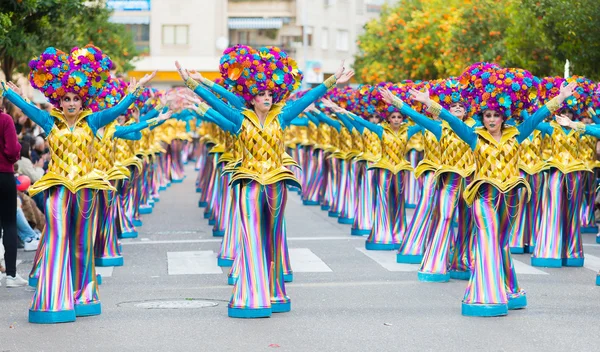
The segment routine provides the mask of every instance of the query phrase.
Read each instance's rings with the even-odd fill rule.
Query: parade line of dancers
[[[31,323],[59,323],[102,313],[95,267],[124,265],[119,239],[136,237],[141,214],[150,214],[161,190],[184,179],[184,164],[194,159],[198,173],[195,190],[200,193],[199,205],[213,228],[213,236],[223,237],[217,265],[231,268],[228,279],[234,290],[228,306],[229,317],[256,318],[292,310],[284,283],[294,280],[287,247],[285,214],[288,192],[299,193],[305,206],[317,206],[350,227],[350,236],[366,236],[365,249],[396,251],[398,263],[419,264],[418,281],[468,280],[462,303],[463,316],[500,316],[527,306],[526,292],[519,285],[510,253],[531,253],[531,265],[545,267],[584,266],[582,232],[597,232],[593,208],[596,194],[596,146],[600,133],[596,111],[600,111],[600,91],[595,82],[579,76],[538,78],[523,69],[502,67],[491,63],[474,63],[459,76],[426,81],[347,86],[354,73],[342,64],[336,73],[311,90],[299,91],[303,77],[295,61],[279,48],[237,45],[224,51],[219,68],[222,78],[214,82],[175,63],[186,87],[162,91],[144,87],[155,74],[127,83],[111,74],[112,60],[98,48],[91,45],[67,53],[50,47],[30,63],[30,85],[42,92],[55,107],[50,113],[40,110],[21,96],[16,86],[3,82],[0,92],[46,132],[51,154],[48,172],[28,189],[31,195],[44,191],[46,223],[28,281],[36,288],[29,313]],[[414,214],[408,222],[405,209],[414,207]]]

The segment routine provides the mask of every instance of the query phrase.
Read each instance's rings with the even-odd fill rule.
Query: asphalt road
[[[33,289],[0,287],[0,351],[280,351],[600,351],[600,287],[595,286],[596,273],[600,266],[600,245],[595,244],[594,235],[585,235],[586,268],[530,268],[528,255],[513,256],[519,262],[519,281],[528,294],[529,307],[498,318],[473,318],[461,316],[461,301],[467,282],[454,280],[441,284],[417,282],[416,266],[394,264],[395,252],[364,253],[364,238],[350,236],[350,226],[339,224],[318,208],[302,206],[299,196],[290,194],[286,214],[292,261],[295,266],[294,282],[287,285],[287,291],[292,300],[292,311],[263,319],[248,320],[227,318],[227,305],[232,287],[227,285],[227,271],[220,272],[212,258],[219,248],[219,240],[215,239],[197,204],[194,182],[196,174],[189,164],[186,179],[164,191],[152,214],[143,216],[138,239],[123,240],[125,266],[102,269],[103,283],[100,289],[103,313],[95,317],[79,318],[73,324],[37,325],[28,323],[27,314]],[[34,253],[19,252],[19,273],[25,277],[30,269]],[[155,309],[168,301],[178,308]]]

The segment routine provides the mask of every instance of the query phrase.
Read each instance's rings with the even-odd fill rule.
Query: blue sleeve
[[[47,111],[39,109],[35,106],[28,103],[20,96],[13,91],[8,88],[5,92],[4,97],[20,109],[22,110],[25,115],[38,125],[48,134],[49,134],[52,129],[54,125],[54,120]]]
[[[352,117],[355,122],[360,124],[366,128],[373,132],[381,139],[383,139],[383,134],[384,130],[382,126],[375,124],[372,123],[358,116],[353,116],[355,117]]]
[[[309,119],[307,118],[303,118],[297,117],[290,122],[290,125],[301,126],[308,126]]]
[[[517,141],[520,143],[527,138],[546,117],[550,115],[550,112],[546,106],[544,106],[539,109],[530,117],[521,123],[517,128],[519,130],[519,134],[517,137]]]
[[[119,116],[125,113],[131,104],[133,104],[136,99],[135,95],[130,93],[125,96],[118,104],[111,108],[100,111],[92,114],[87,118],[88,124],[92,130],[95,135],[96,131],[100,128],[115,120]]]
[[[115,134],[116,139],[117,138],[128,140],[140,140],[142,137],[142,133],[138,131],[134,131],[126,134],[121,135],[117,137]]]
[[[423,127],[419,125],[414,125],[416,126],[411,126],[408,128],[407,135],[407,140],[409,140],[416,134],[423,131],[424,129]]]
[[[600,124],[600,116],[599,118],[597,114],[592,114],[591,118],[595,125],[596,124]]]
[[[441,139],[442,128],[440,123],[432,120],[421,114],[415,111],[410,107],[405,102],[400,110],[400,113],[408,117],[416,123],[421,126],[433,133],[438,141]]]
[[[349,112],[350,117],[348,118],[356,129],[362,134],[364,133],[364,129],[365,127],[356,121],[356,119],[360,119],[360,117],[354,114],[350,113]]]
[[[287,108],[282,109],[280,116],[280,118],[285,125],[308,107],[312,103],[322,97],[328,90],[324,83],[320,85],[312,89],[299,99],[295,100],[293,104]]]
[[[205,116],[209,121],[214,123],[222,129],[231,133],[234,135],[238,135],[240,131],[241,125],[237,125],[227,119],[215,110],[210,108],[206,111]]]
[[[314,124],[318,126],[320,123],[319,119],[313,115],[313,113],[307,111],[305,114],[310,121],[314,123]]]
[[[116,126],[116,130],[114,134],[115,137],[118,138],[128,139],[129,138],[124,138],[123,136],[128,134],[138,132],[148,127],[148,123],[147,121],[143,121],[141,122],[140,122],[124,126]],[[141,132],[140,135],[141,137]]]
[[[150,130],[152,130],[157,127],[161,125],[167,121],[168,120],[163,120],[159,121],[156,125],[152,126],[150,126]]]
[[[320,110],[319,112],[317,115],[317,116],[320,121],[325,123],[333,127],[339,132],[341,131],[341,125],[339,122],[332,119],[322,112]]]
[[[145,114],[141,116],[139,120],[142,121],[146,121],[146,120],[154,118],[158,116],[160,112],[154,108],[152,110]]]
[[[245,102],[242,98],[223,87],[213,82],[213,86],[206,86],[211,90],[220,95],[226,100],[235,108],[242,111],[245,107]]]
[[[547,135],[552,135],[554,130],[554,129],[549,123],[545,122],[540,122],[542,123],[538,124],[537,129],[541,131],[543,133]]]
[[[335,112],[336,116],[341,120],[344,125],[350,132],[355,128],[350,118],[343,113],[339,113]]]
[[[207,103],[209,105],[220,114],[221,117],[223,117],[232,122],[237,126],[236,130],[240,129],[244,118],[240,111],[230,107],[218,98],[211,92],[205,88],[201,85],[198,85],[194,91],[197,95],[204,99]]]
[[[477,135],[472,128],[467,125],[461,120],[444,109],[443,108],[440,114],[440,118],[446,121],[457,135],[470,146],[474,151],[477,143]]]
[[[600,126],[594,125],[586,125],[585,128],[585,134],[590,135],[597,138],[600,138]]]

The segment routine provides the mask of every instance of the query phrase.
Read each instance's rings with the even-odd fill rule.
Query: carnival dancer
[[[41,256],[41,266],[39,280],[29,313],[29,321],[33,323],[54,323],[74,321],[76,316],[98,315],[101,311],[93,259],[93,231],[96,226],[94,197],[97,191],[113,189],[104,176],[93,169],[93,140],[97,130],[115,119],[140,95],[143,87],[154,75],[147,75],[141,79],[139,87],[133,78],[128,88],[128,95],[113,108],[94,113],[85,108],[90,98],[96,95],[105,83],[112,61],[97,48],[90,46],[80,49],[75,47],[69,55],[53,48],[47,48],[40,57],[30,62],[30,79],[33,86],[44,94],[58,108],[49,113],[29,104],[9,89],[4,91],[5,97],[16,105],[47,133],[52,156],[47,173],[29,189],[31,195],[47,191],[45,213],[47,225],[44,230],[45,242]]]
[[[370,165],[368,169],[374,169],[375,200],[374,223],[370,234],[365,244],[366,250],[389,250],[398,249],[405,232],[406,220],[404,194],[408,172],[413,169],[405,158],[407,142],[421,128],[417,126],[410,127],[404,122],[404,118],[397,109],[386,104],[377,90],[373,90],[370,100],[376,102],[378,111],[387,111],[387,121],[377,125],[371,123],[361,118],[351,116],[355,122],[362,124],[365,128],[373,132],[379,137],[381,146],[381,158],[376,162]],[[399,91],[407,89],[405,85],[393,88]]]
[[[552,154],[546,163],[549,170],[548,179],[548,189],[547,218],[542,223],[531,260],[533,266],[553,267],[570,266],[580,267],[584,265],[584,258],[580,226],[580,217],[583,194],[583,189],[581,185],[583,174],[591,171],[582,154],[581,131],[564,127],[554,122],[541,124],[539,128],[545,133],[552,137]],[[573,96],[561,102],[559,113],[578,120],[591,103],[592,82],[582,77],[572,76],[565,81],[578,84]],[[566,79],[558,77],[543,78],[541,84],[541,99],[546,102],[561,94],[561,88]]]
[[[477,167],[473,180],[464,191],[464,198],[471,207],[476,229],[474,233],[475,249],[471,265],[471,275],[462,304],[462,314],[472,316],[498,316],[507,314],[508,309],[526,308],[527,303],[525,292],[519,287],[510,254],[508,243],[509,228],[515,217],[514,206],[518,200],[517,189],[525,187],[528,199],[532,189],[519,172],[519,143],[529,136],[540,122],[552,112],[556,111],[565,99],[573,94],[576,83],[561,87],[559,95],[537,111],[533,116],[517,127],[507,125],[503,122],[520,109],[527,109],[530,104],[531,93],[536,91],[532,74],[522,70],[514,71],[476,64],[463,73],[463,81],[469,85],[463,90],[469,100],[477,102],[473,107],[482,115],[483,127],[475,128],[471,127],[430,99],[428,91],[410,91],[414,98],[428,106],[428,111],[446,121],[457,135],[467,143],[473,152]],[[401,108],[404,103],[396,97],[393,102]],[[500,79],[502,83],[492,84]]]
[[[282,129],[311,103],[322,95],[337,82],[346,83],[353,75],[352,71],[344,72],[343,67],[331,78],[299,99],[287,109],[283,109],[285,99],[295,82],[294,76],[297,72],[286,54],[276,47],[240,51],[235,47],[225,51],[221,61],[221,72],[242,95],[252,109],[237,110],[226,105],[193,79],[198,77],[178,67],[178,71],[189,87],[226,118],[220,124],[232,123],[243,149],[242,163],[232,178],[232,182],[240,184],[240,209],[243,231],[240,254],[240,275],[234,286],[233,295],[229,305],[229,317],[268,317],[273,312],[283,312],[291,310],[290,300],[285,291],[283,280],[281,248],[282,235],[281,228],[287,193],[286,182],[300,187],[292,172],[283,165],[283,151]]]
[[[412,99],[408,100],[413,109],[404,104],[399,111],[421,126],[425,127],[421,132],[423,138],[424,158],[418,163],[414,176],[421,179],[422,190],[412,219],[398,252],[396,260],[400,263],[421,264],[432,231],[439,218],[434,213],[437,204],[438,192],[435,175],[441,164],[441,153],[440,140],[442,133],[442,128],[439,119],[432,121],[414,110],[421,110],[424,106]],[[430,83],[433,99],[449,110],[453,103],[458,103],[460,99],[452,99],[452,94],[458,84],[454,79]],[[384,100],[390,104],[393,102],[391,92],[385,90],[382,94]]]

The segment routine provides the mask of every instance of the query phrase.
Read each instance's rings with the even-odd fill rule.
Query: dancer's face
[[[380,117],[378,115],[374,114],[368,118],[368,121],[375,124],[379,124],[381,121]]]
[[[74,93],[68,93],[62,97],[60,102],[60,106],[64,114],[67,119],[72,119],[78,117],[80,112],[81,112],[83,103],[81,97],[80,97]]]
[[[568,119],[574,120],[574,116],[575,116],[573,111],[569,109],[562,109],[558,112],[562,115],[565,115],[570,118]]]
[[[463,104],[461,103],[452,103],[450,106],[450,110],[449,112],[453,115],[461,119],[463,119],[466,113],[466,110]]]
[[[498,111],[494,110],[485,110],[483,113],[483,121],[484,127],[492,134],[496,134],[494,133],[500,132],[503,123],[503,119],[501,115]]]
[[[271,90],[264,90],[266,91],[261,91],[256,95],[252,99],[251,103],[254,107],[255,111],[260,113],[264,113],[268,112],[271,108],[273,103],[273,96]]]
[[[396,129],[400,127],[400,126],[403,122],[403,116],[398,112],[394,112],[389,115],[388,116],[388,120],[392,128]]]

